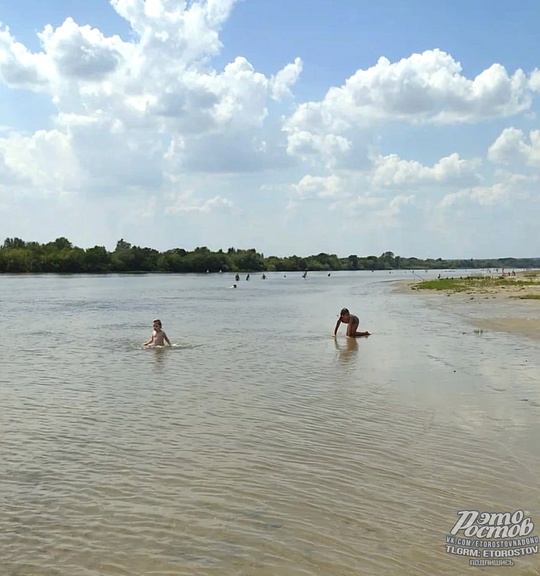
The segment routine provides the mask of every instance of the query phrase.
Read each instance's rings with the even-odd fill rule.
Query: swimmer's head
[[[161,329],[162,328],[162,324],[161,320],[157,319],[156,318],[153,322],[153,327]]]
[[[340,312],[340,316],[342,317],[347,316],[350,314],[349,310],[346,308],[342,308]]]

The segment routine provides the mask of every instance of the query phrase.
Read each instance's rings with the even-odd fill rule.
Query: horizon
[[[395,253],[423,259],[494,259],[483,254],[539,252],[540,192],[540,10],[536,0],[523,0],[518,11],[510,0],[494,0],[487,12],[478,3],[456,0],[451,7],[412,0],[406,6],[399,0],[370,3],[320,1],[315,8],[306,0],[278,4],[260,0],[101,0],[73,5],[65,0],[24,0],[0,7],[0,224],[4,237],[69,238],[78,246],[91,246],[96,237],[109,247],[122,237],[163,252],[175,246],[258,246],[261,254],[383,254],[391,245]]]

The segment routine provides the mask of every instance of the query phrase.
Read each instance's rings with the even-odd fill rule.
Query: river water
[[[265,281],[257,273],[231,290],[232,275],[0,276],[1,331],[0,414],[0,575],[5,576],[165,576],[457,575],[473,571],[466,556],[447,550],[447,538],[461,511],[513,512],[523,510],[535,525],[532,535],[540,536],[540,357],[538,340],[476,330],[457,314],[427,306],[423,298],[393,291],[393,279],[412,279],[411,273],[343,273],[269,274]],[[361,318],[360,328],[373,332],[370,338],[346,339],[343,326],[336,340],[331,336],[340,309],[345,306]],[[539,575],[540,555],[515,556],[513,568],[490,566],[487,574]],[[171,349],[142,349],[158,317],[174,345]]]

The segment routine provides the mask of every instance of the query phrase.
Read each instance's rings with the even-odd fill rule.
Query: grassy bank
[[[474,276],[447,278],[443,278],[431,280],[427,280],[414,284],[411,288],[414,290],[432,290],[450,293],[485,294],[503,294],[507,293],[509,297],[521,299],[540,299],[540,272],[527,272],[525,273],[519,273],[514,276],[509,275],[492,277],[482,276]]]

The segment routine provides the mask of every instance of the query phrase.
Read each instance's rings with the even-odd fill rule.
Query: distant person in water
[[[340,316],[335,326],[334,333],[334,337],[336,336],[340,325],[343,323],[347,324],[347,329],[346,333],[347,337],[354,337],[352,338],[371,335],[368,331],[358,332],[357,330],[359,326],[359,318],[356,316],[351,314],[347,308],[343,308],[340,313]]]
[[[170,347],[171,346],[171,342],[162,328],[162,324],[161,320],[157,319],[153,321],[153,332],[151,337],[143,346],[164,346],[166,341]]]
[[[251,280],[250,279],[250,274],[248,273],[245,279],[247,281]]]

